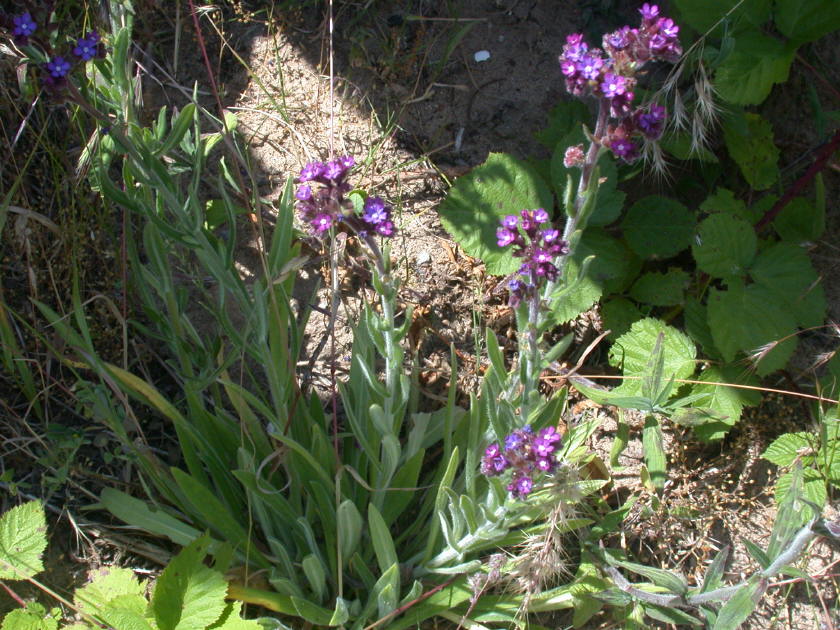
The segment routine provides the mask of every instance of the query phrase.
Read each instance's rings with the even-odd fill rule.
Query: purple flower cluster
[[[304,166],[296,181],[300,184],[295,193],[297,210],[305,221],[309,224],[315,234],[322,234],[342,222],[364,237],[371,232],[388,237],[393,236],[395,231],[390,208],[380,197],[370,197],[365,200],[362,216],[356,215],[353,211],[353,203],[345,197],[352,187],[345,179],[356,162],[352,156],[343,156],[327,162],[312,162]]]
[[[540,474],[553,472],[557,466],[556,449],[560,446],[561,436],[554,426],[547,427],[535,434],[529,425],[506,436],[503,445],[495,443],[488,446],[482,459],[480,470],[485,476],[500,476],[508,470],[512,470],[511,480],[507,488],[515,498],[523,498],[529,494],[533,488],[535,476]]]
[[[633,136],[641,136],[654,141],[661,136],[666,115],[665,109],[655,104],[648,110],[632,108],[637,73],[649,61],[677,62],[683,51],[678,39],[679,28],[670,18],[662,17],[658,6],[645,3],[640,10],[642,20],[638,29],[625,26],[603,37],[602,48],[589,48],[581,33],[569,35],[560,58],[560,65],[569,93],[580,97],[589,95],[608,101],[611,117],[619,120],[618,125],[612,125],[602,142],[617,156],[629,162],[637,158],[639,148]]]
[[[534,210],[522,210],[519,215],[508,215],[501,219],[501,226],[497,230],[497,244],[501,247],[514,246],[513,256],[524,259],[518,273],[526,278],[526,282],[516,279],[511,280],[508,285],[511,292],[510,304],[515,307],[526,297],[536,290],[538,284],[542,279],[553,281],[557,279],[559,273],[554,261],[558,256],[567,254],[569,250],[568,243],[560,238],[560,233],[550,225],[548,212],[541,208]]]

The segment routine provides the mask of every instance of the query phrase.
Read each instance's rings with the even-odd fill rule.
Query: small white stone
[[[474,58],[476,62],[480,62],[487,61],[491,56],[489,51],[485,50],[480,50],[482,51],[478,51],[474,54]]]
[[[429,264],[431,261],[431,256],[429,252],[424,250],[420,252],[416,255],[416,264],[419,265]]]

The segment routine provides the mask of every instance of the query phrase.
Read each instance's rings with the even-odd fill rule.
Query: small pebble
[[[485,50],[480,50],[482,51],[478,51],[474,54],[474,58],[476,62],[480,62],[487,61],[491,56],[489,51]]]
[[[416,264],[419,265],[429,264],[431,261],[431,254],[427,251],[420,251],[416,256]]]

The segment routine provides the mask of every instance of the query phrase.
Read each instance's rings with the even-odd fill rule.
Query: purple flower
[[[97,55],[98,49],[99,36],[96,32],[88,33],[88,37],[81,38],[77,40],[77,44],[72,53],[84,61],[88,61]]]
[[[511,493],[514,498],[524,498],[530,493],[533,487],[533,480],[528,476],[523,475],[521,476],[515,476],[512,482],[506,487]]]
[[[24,13],[13,17],[13,35],[25,42],[27,38],[33,34],[37,28],[37,25],[31,16],[31,15],[28,11]]]
[[[302,184],[297,190],[295,194],[296,199],[302,201],[306,201],[312,199],[312,190],[310,184]]]
[[[578,67],[576,62],[568,59],[563,59],[561,56],[561,71],[565,76],[570,77],[574,77],[578,71]]]
[[[610,148],[616,156],[622,158],[626,161],[631,161],[637,157],[637,147],[633,142],[625,138],[621,138],[611,141]]]
[[[534,211],[534,220],[538,223],[545,223],[549,221],[549,215],[543,208],[539,208]]]
[[[389,215],[384,202],[380,197],[368,197],[364,204],[364,209],[363,220],[367,223],[373,225],[377,225],[389,219]]]
[[[639,109],[634,116],[635,124],[642,132],[647,137],[652,140],[658,139],[662,134],[666,117],[666,111],[665,107],[653,103],[647,113]]]
[[[62,57],[60,56],[54,56],[49,62],[45,64],[45,68],[53,79],[60,79],[66,77],[70,70],[71,64]]]
[[[316,215],[312,221],[312,226],[316,233],[321,233],[329,230],[333,223],[333,219],[330,215],[325,213],[321,213]]]
[[[639,10],[643,20],[648,21],[654,20],[659,14],[659,7],[656,5],[651,5],[645,2]]]
[[[351,169],[355,164],[355,157],[348,155],[342,157],[338,159],[343,167],[347,170]]]
[[[338,180],[345,174],[347,170],[344,166],[341,160],[332,160],[326,164],[323,173],[325,177],[331,180]]]
[[[603,93],[606,98],[612,98],[623,95],[626,91],[627,81],[626,77],[610,73],[606,73],[600,86]]]
[[[517,229],[519,219],[517,215],[506,215],[501,221],[502,226],[508,229],[513,230]]]
[[[505,247],[515,242],[516,238],[516,233],[509,229],[504,227],[499,227],[501,228],[497,228],[496,234],[497,238],[497,243],[499,247]]]
[[[599,57],[591,55],[586,55],[579,60],[577,64],[577,68],[585,79],[594,80],[599,77],[601,68],[604,66],[604,61]]]
[[[500,474],[506,470],[510,464],[501,451],[498,445],[495,443],[487,447],[481,463],[481,473],[490,476],[495,476]]]
[[[395,228],[393,224],[390,220],[386,220],[376,225],[376,232],[382,236],[389,237],[393,236],[395,232]]]
[[[311,162],[305,165],[302,170],[298,179],[300,183],[308,182],[314,180],[322,175],[326,167],[324,163],[315,161],[317,162]]]
[[[625,26],[605,36],[604,41],[605,48],[611,48],[615,50],[622,50],[630,44],[630,37],[629,37],[631,30],[629,26]]]
[[[661,18],[658,22],[658,32],[670,39],[675,39],[678,35],[680,28],[669,18]]]
[[[555,229],[548,229],[542,231],[542,238],[545,243],[551,243],[559,239],[560,235],[559,231]]]
[[[563,49],[565,58],[571,61],[578,61],[588,50],[588,45],[583,40],[583,34],[571,34],[568,35]]]

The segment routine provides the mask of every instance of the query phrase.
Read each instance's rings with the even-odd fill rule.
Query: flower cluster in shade
[[[305,165],[296,181],[299,185],[295,192],[297,211],[317,236],[340,224],[345,224],[364,238],[372,233],[387,237],[394,236],[395,230],[390,207],[380,197],[369,197],[365,200],[362,215],[354,213],[353,203],[345,196],[352,189],[346,178],[355,164],[355,159],[351,156],[344,156],[325,162],[312,162]]]
[[[524,259],[518,272],[520,276],[509,281],[508,286],[510,293],[510,304],[515,307],[523,300],[536,292],[539,284],[545,280],[552,281],[557,279],[559,271],[554,261],[558,256],[568,254],[569,244],[560,238],[560,232],[552,227],[548,213],[542,207],[535,210],[522,210],[519,215],[508,215],[501,219],[501,226],[497,230],[497,244],[501,247],[514,246],[513,256]]]
[[[666,108],[654,104],[647,108],[635,108],[633,104],[637,73],[649,61],[676,62],[683,52],[678,39],[679,27],[669,18],[661,16],[658,5],[645,3],[640,10],[642,19],[638,29],[625,26],[603,37],[602,48],[590,48],[581,34],[568,35],[560,60],[561,70],[565,78],[567,91],[576,96],[591,96],[608,101],[611,115],[618,122],[609,126],[606,135],[601,140],[616,156],[630,162],[639,156],[638,139],[656,140],[661,136],[666,118]]]
[[[510,483],[506,486],[514,498],[523,498],[529,494],[533,488],[536,479],[540,474],[553,472],[557,466],[557,457],[556,452],[561,442],[561,436],[553,425],[535,433],[529,425],[505,437],[503,444],[494,443],[486,448],[480,467],[482,474],[489,476],[499,476],[511,470]]]
[[[56,90],[64,86],[73,68],[74,58],[82,63],[98,58],[105,58],[105,47],[98,32],[94,30],[77,39],[72,50],[72,55],[57,53],[48,46],[46,53],[49,60],[42,65],[42,81],[47,89]],[[29,11],[17,15],[7,16],[0,14],[0,25],[10,30],[15,42],[23,46],[30,44],[30,40],[38,30],[38,24]]]

